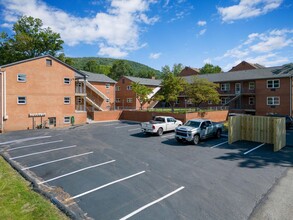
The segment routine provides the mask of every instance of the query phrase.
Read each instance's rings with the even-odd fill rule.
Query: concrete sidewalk
[[[250,218],[252,220],[292,220],[293,212],[293,167],[287,169],[285,176],[274,186],[270,193],[266,196],[267,198],[255,209]]]

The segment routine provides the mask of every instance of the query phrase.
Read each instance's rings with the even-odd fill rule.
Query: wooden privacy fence
[[[286,135],[285,118],[270,117],[258,116],[230,116],[228,122],[228,140],[229,144],[239,140],[245,140],[249,141],[260,142],[274,145],[274,151],[278,151],[286,145]]]

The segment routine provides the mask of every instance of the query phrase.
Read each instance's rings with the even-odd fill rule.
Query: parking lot
[[[176,143],[173,132],[167,133],[162,136],[148,136],[141,133],[139,123],[118,121],[93,124],[63,129],[21,131],[1,135],[0,148],[11,161],[18,164],[21,171],[33,175],[37,184],[62,189],[68,196],[61,200],[68,208],[75,203],[90,217],[94,219],[217,219],[248,219],[257,205],[283,175],[288,167],[292,167],[293,161],[293,131],[287,131],[287,146],[279,152],[274,153],[272,145],[266,144],[240,141],[229,145],[227,135],[223,135],[220,139],[210,139],[199,143],[199,145]]]

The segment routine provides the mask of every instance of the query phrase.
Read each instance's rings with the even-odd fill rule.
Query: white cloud
[[[275,29],[275,30],[262,33],[254,33],[250,34],[244,42],[238,46],[228,50],[222,56],[214,58],[216,60],[227,61],[226,66],[222,69],[229,70],[233,66],[244,60],[248,62],[254,63],[258,63],[266,66],[270,66],[279,65],[290,62],[293,56],[292,50],[293,44],[293,29]]]
[[[204,26],[208,23],[205,21],[201,20],[197,22],[197,25],[200,26]]]
[[[153,24],[158,21],[158,17],[149,18],[146,13],[149,9],[150,4],[157,1],[137,0],[111,0],[109,8],[106,12],[99,12],[93,17],[77,17],[57,8],[51,7],[42,1],[40,0],[2,0],[0,4],[4,9],[2,12],[3,20],[5,21],[5,25],[16,21],[19,16],[26,15],[41,19],[45,27],[51,27],[54,32],[60,33],[61,37],[67,45],[73,46],[82,43],[92,44],[97,43],[100,49],[99,54],[102,54],[106,56],[126,56],[128,53],[141,47],[139,41],[140,29],[140,25],[146,25]],[[97,1],[92,1],[92,3],[97,3]]]
[[[211,58],[206,58],[208,59],[204,59],[203,62],[205,64],[211,64],[212,62]]]
[[[239,4],[227,7],[218,7],[218,11],[221,17],[223,22],[232,22],[236,20],[249,18],[259,16],[267,13],[279,7],[281,4],[283,0],[240,0]]]
[[[199,36],[204,35],[207,30],[208,29],[204,29],[199,32]]]
[[[161,54],[162,53],[151,53],[149,57],[151,59],[156,59],[160,58]]]

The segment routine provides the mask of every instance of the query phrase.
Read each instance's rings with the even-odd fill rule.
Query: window
[[[127,103],[132,103],[132,98],[127,98]]]
[[[107,97],[106,102],[109,103],[110,101],[109,97],[108,99]]]
[[[267,88],[273,88],[271,89],[275,88],[279,88],[280,86],[280,80],[278,79],[276,80],[267,80]]]
[[[46,59],[46,66],[52,66],[52,60],[48,59]]]
[[[253,82],[249,82],[249,90],[254,90],[255,88],[255,83]]]
[[[255,98],[253,97],[249,97],[249,105],[254,105],[255,103]]]
[[[110,84],[108,82],[106,85],[106,88],[110,88]]]
[[[230,91],[230,83],[224,83],[222,84],[221,85],[221,91]]]
[[[17,104],[26,104],[26,97],[24,96],[20,96],[22,97],[18,97],[17,102]]]
[[[70,122],[70,116],[65,116],[64,118],[64,122],[65,124],[69,124]]]
[[[120,91],[120,86],[116,86],[115,89],[116,91]]]
[[[221,98],[221,104],[224,105],[228,103],[229,99],[228,97],[224,97],[226,98]]]
[[[280,97],[267,97],[267,105],[272,105],[272,106],[276,105],[280,105]]]
[[[18,74],[17,77],[17,81],[20,82],[26,82],[26,74]]]
[[[64,104],[70,104],[70,97],[64,97]]]
[[[210,99],[208,102],[208,105],[212,105],[213,103]]]
[[[49,125],[53,125],[55,128],[56,124],[56,117],[50,117],[48,118],[49,122]]]
[[[79,104],[82,104],[82,98],[81,97],[77,97],[77,101],[75,101]]]
[[[70,84],[70,78],[66,78],[68,77],[64,78],[64,84]]]
[[[116,103],[120,103],[120,98],[116,98]]]
[[[130,85],[128,85],[127,88],[127,90],[132,90],[132,86]]]

